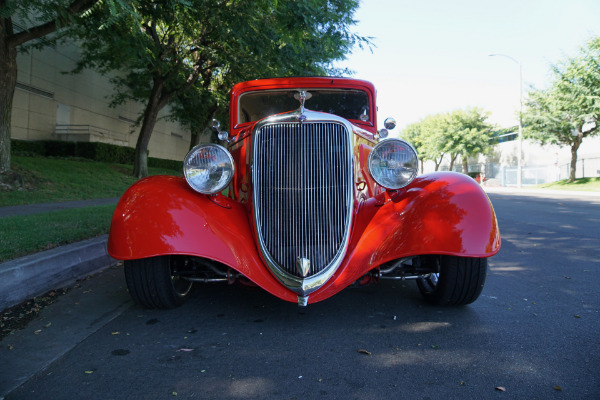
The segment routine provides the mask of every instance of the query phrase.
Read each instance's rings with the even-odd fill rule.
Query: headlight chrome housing
[[[233,158],[229,152],[222,146],[215,144],[203,144],[194,147],[186,156],[184,162],[183,170],[185,178],[189,185],[199,193],[211,195],[219,192],[226,188],[233,177],[235,169]]]
[[[416,177],[418,168],[418,159],[415,149],[408,143],[400,139],[387,139],[377,144],[373,149],[369,155],[368,162],[368,168],[371,175],[377,183],[387,189],[394,190],[402,188],[406,186]]]

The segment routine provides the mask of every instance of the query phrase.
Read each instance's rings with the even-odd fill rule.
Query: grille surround
[[[312,292],[324,284],[337,270],[346,252],[349,240],[354,200],[353,187],[352,127],[346,120],[332,115],[305,110],[302,114],[298,111],[268,118],[258,123],[253,131],[252,154],[253,201],[255,223],[260,251],[268,267],[279,281],[293,291],[303,296]],[[311,269],[305,277],[296,266],[296,258],[310,259]]]

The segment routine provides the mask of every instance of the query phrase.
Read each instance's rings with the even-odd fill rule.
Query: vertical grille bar
[[[296,261],[298,257],[308,258],[312,264],[308,277],[317,274],[334,262],[344,242],[349,223],[349,208],[351,204],[352,177],[349,131],[339,123],[278,123],[265,125],[256,132],[255,143],[255,204],[257,227],[262,249],[274,262],[278,268],[295,277],[302,277],[296,269]]]

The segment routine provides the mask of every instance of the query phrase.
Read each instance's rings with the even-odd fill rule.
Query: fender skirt
[[[409,256],[427,254],[444,254],[471,257],[490,257],[500,250],[500,237],[494,212],[486,195],[476,182],[465,175],[453,173],[435,173],[420,176],[408,186],[391,198],[376,197],[357,203],[348,252],[333,277],[309,297],[309,303],[314,303],[334,295],[372,269],[386,262]],[[233,268],[264,289],[283,300],[297,302],[297,295],[282,285],[263,263],[254,239],[252,217],[245,205],[222,197],[217,201],[192,190],[182,177],[154,176],[139,181],[126,191],[120,200],[113,215],[108,242],[108,252],[115,259],[126,260],[173,254],[196,256],[214,260]]]

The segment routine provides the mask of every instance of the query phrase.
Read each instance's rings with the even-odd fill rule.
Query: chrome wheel
[[[192,286],[192,282],[179,276],[175,275],[171,275],[171,281],[173,289],[175,294],[180,297],[184,297],[188,295],[191,290]]]
[[[430,292],[434,290],[437,286],[439,281],[439,273],[432,273],[425,275],[421,276],[418,280],[424,288],[426,290]]]

